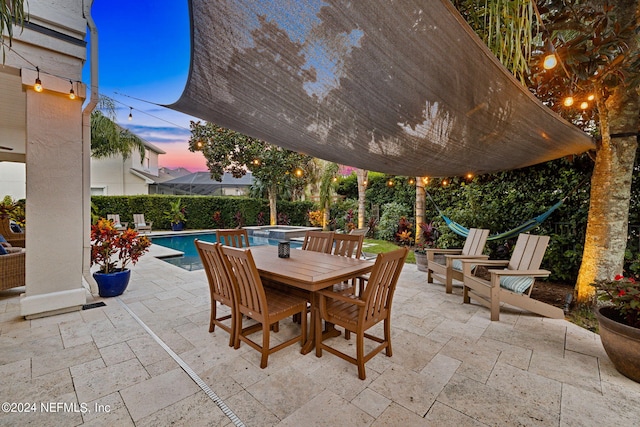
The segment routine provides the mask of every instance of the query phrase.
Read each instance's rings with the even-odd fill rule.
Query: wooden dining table
[[[309,338],[300,352],[306,354],[315,348],[315,322],[320,322],[319,309],[319,299],[316,292],[334,285],[357,277],[370,272],[375,264],[370,261],[316,252],[299,250],[291,250],[289,258],[278,258],[278,247],[265,245],[252,247],[250,249],[261,278],[305,291],[310,295],[311,311],[311,324]],[[334,336],[340,334],[333,327],[324,331],[327,336]]]

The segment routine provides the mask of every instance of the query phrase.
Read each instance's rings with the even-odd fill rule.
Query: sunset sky
[[[172,168],[181,166],[193,171],[207,170],[203,156],[199,153],[188,152],[189,121],[199,119],[159,106],[170,104],[178,99],[182,92],[188,75],[190,56],[190,33],[187,0],[154,1],[146,0],[94,0],[92,14],[98,30],[99,50],[99,92],[117,101],[117,123],[167,152],[159,157],[160,165]],[[88,65],[84,71],[83,81],[90,82]],[[132,121],[127,120],[132,106]]]

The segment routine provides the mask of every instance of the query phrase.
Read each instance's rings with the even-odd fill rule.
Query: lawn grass
[[[389,242],[384,240],[366,239],[364,241],[363,252],[370,254],[375,254],[389,252],[395,250],[399,248],[399,246],[391,242]],[[415,256],[413,251],[409,251],[405,263],[415,264]]]

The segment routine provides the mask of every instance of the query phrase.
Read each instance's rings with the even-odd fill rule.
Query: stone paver
[[[414,265],[405,265],[394,300],[392,326],[393,357],[378,354],[366,364],[367,380],[358,380],[356,367],[326,352],[318,359],[313,352],[303,356],[294,345],[270,356],[267,369],[259,369],[260,355],[244,343],[238,351],[228,346],[228,333],[218,330],[209,334],[209,291],[204,271],[186,271],[148,255],[134,267],[131,284],[120,300],[178,355],[246,426],[346,425],[351,426],[483,426],[490,425],[567,426],[636,425],[640,415],[640,385],[618,374],[609,361],[597,335],[562,320],[550,320],[507,307],[498,322],[490,322],[487,308],[473,304],[463,304],[459,286],[447,296],[441,283],[426,284],[426,273],[418,272]],[[0,425],[233,426],[232,421],[130,314],[117,299],[88,298],[89,302],[104,301],[107,306],[29,321],[19,317],[19,288],[0,292],[0,391],[3,401],[68,405],[55,413],[0,412]],[[345,352],[355,352],[353,336],[349,342],[338,336],[331,343]],[[298,327],[284,321],[279,334],[272,334],[275,343]]]

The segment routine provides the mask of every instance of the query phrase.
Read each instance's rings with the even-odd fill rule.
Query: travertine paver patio
[[[0,293],[0,396],[2,401],[16,404],[35,403],[35,413],[0,412],[0,425],[139,425],[232,426],[300,425],[353,426],[443,426],[521,425],[532,426],[636,426],[640,419],[640,386],[616,372],[603,350],[598,336],[565,321],[547,319],[503,308],[500,322],[490,322],[488,309],[475,305],[463,305],[459,287],[447,296],[442,285],[426,283],[426,274],[406,264],[396,291],[393,310],[393,358],[378,355],[367,363],[367,380],[358,380],[356,367],[325,352],[322,358],[300,354],[295,345],[270,356],[267,369],[259,369],[259,354],[244,344],[238,351],[227,346],[228,336],[224,331],[208,332],[209,310],[208,285],[203,271],[188,272],[148,255],[133,270],[132,282],[122,298],[105,299],[106,306],[30,321],[19,318],[19,288]],[[213,401],[171,356],[171,351],[211,389],[219,400]],[[286,336],[296,325],[282,324],[276,339]],[[338,345],[353,350],[354,339],[336,338]],[[155,334],[166,345],[166,349],[153,338]],[[233,412],[226,415],[217,403]]]

